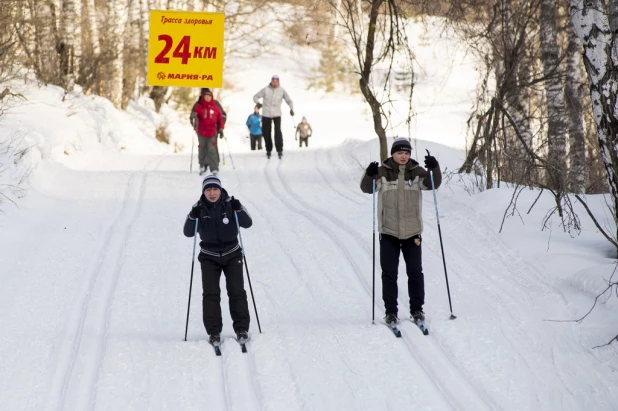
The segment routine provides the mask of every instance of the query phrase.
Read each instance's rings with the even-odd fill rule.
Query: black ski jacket
[[[207,256],[221,257],[232,253],[240,249],[238,238],[238,230],[236,224],[234,213],[227,191],[222,189],[221,198],[215,203],[210,203],[203,194],[196,205],[200,207],[200,215],[198,223],[198,229],[201,241],[200,242],[201,252],[199,258]],[[251,227],[252,221],[244,206],[237,214],[240,227],[247,228]],[[188,237],[194,237],[196,220],[187,215],[184,227],[184,235]]]

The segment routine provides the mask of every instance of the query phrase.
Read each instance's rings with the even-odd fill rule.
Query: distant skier
[[[406,265],[410,311],[412,319],[416,322],[424,321],[423,307],[424,303],[424,278],[422,270],[421,234],[423,230],[421,190],[432,190],[429,172],[424,169],[414,160],[410,159],[412,148],[410,142],[404,138],[398,138],[393,143],[390,156],[379,167],[378,162],[372,162],[367,168],[361,182],[361,190],[365,193],[372,193],[373,180],[376,179],[378,202],[378,225],[380,249],[380,261],[382,272],[382,293],[386,314],[385,320],[388,325],[395,325],[398,320],[398,289],[397,282],[400,251],[403,255]],[[425,156],[425,167],[433,172],[435,187],[439,187],[441,183],[441,172],[436,158],[432,156]]]
[[[199,142],[199,153],[200,175],[206,172],[207,167],[210,167],[211,172],[216,175],[219,168],[219,158],[217,144],[217,133],[222,138],[224,126],[222,115],[212,98],[212,93],[208,90],[203,93],[199,102],[195,104],[194,108],[196,115],[198,140]]]
[[[243,263],[242,252],[237,238],[238,234],[234,213],[238,216],[239,225],[244,228],[249,228],[252,224],[251,218],[238,199],[229,196],[226,190],[222,188],[220,179],[215,176],[208,176],[203,180],[201,197],[192,208],[184,224],[184,236],[193,237],[195,232],[195,220],[198,219],[198,230],[200,237],[200,253],[197,260],[201,263],[203,294],[203,322],[211,343],[220,342],[220,335],[222,331],[220,276],[222,271],[225,276],[230,312],[233,322],[233,328],[239,340],[248,338],[250,319],[246,292],[243,281]]]
[[[214,98],[214,93],[208,88],[200,88],[200,96],[194,104],[190,116],[190,121],[193,126],[195,120],[197,119],[197,115],[195,111],[195,106],[201,101],[202,97],[206,92],[210,92],[213,98],[214,102],[221,112],[224,126],[226,124],[227,116],[226,112],[223,108],[219,101]]]
[[[301,121],[296,128],[296,133],[295,140],[297,135],[299,138],[299,147],[302,147],[303,142],[307,148],[308,146],[308,139],[312,134],[312,129],[305,116],[303,116]]]
[[[271,126],[274,121],[275,128],[274,135],[275,141],[275,145],[279,158],[282,158],[283,144],[283,138],[281,130],[281,108],[282,100],[285,100],[290,109],[290,115],[294,117],[293,103],[286,91],[280,86],[279,75],[273,75],[271,79],[271,83],[254,95],[253,100],[259,109],[263,107],[262,116],[263,114],[262,123],[263,133],[267,157],[270,158],[273,146],[271,132]],[[263,104],[258,101],[263,98]]]
[[[200,88],[200,96],[196,102],[193,106],[190,116],[190,121],[194,128],[197,133],[196,123],[197,125],[197,114],[195,110],[196,105],[201,101],[206,92],[210,92],[212,97],[215,104],[219,109],[221,113],[223,121],[223,125],[225,126],[227,118],[226,112],[221,105],[217,99],[216,101],[214,94],[210,88]],[[217,134],[219,138],[223,138],[223,129],[217,129]],[[218,146],[217,144],[217,155],[219,158]],[[219,162],[219,159],[216,161]]]
[[[250,138],[251,150],[255,150],[257,145],[257,149],[260,150],[262,149],[262,117],[259,112],[259,107],[256,105],[254,109],[254,113],[249,116],[246,122],[246,126],[249,128]]]

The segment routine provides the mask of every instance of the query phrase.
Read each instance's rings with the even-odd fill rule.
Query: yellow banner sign
[[[223,84],[224,42],[224,25],[225,17],[223,13],[215,13],[150,10],[150,24],[148,62],[148,84],[162,86],[197,87],[204,87],[221,88]]]

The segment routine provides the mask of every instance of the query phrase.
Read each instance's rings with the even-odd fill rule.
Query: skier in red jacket
[[[203,94],[199,103],[195,105],[195,110],[197,117],[197,130],[199,145],[199,154],[200,176],[210,167],[212,174],[217,175],[219,167],[219,160],[217,144],[217,135],[218,129],[220,137],[223,137],[224,124],[221,112],[213,100],[211,91],[208,91]]]

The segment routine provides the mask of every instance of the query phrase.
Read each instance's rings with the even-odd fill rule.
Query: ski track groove
[[[298,390],[298,378],[291,365],[287,359],[285,361],[294,382],[296,398],[298,399],[299,403],[302,403],[302,409],[307,409],[306,404],[308,400],[304,394]],[[315,299],[315,295],[310,284],[304,281],[299,268],[293,260],[293,258],[288,251],[279,240],[275,241],[282,246],[280,247],[288,257],[302,282],[307,288],[311,297]],[[321,262],[323,259],[317,257],[313,251],[308,250],[312,257],[316,262],[316,267],[320,267],[320,271],[327,281],[332,285],[328,277],[327,271],[322,267]],[[276,192],[268,177],[266,178],[272,194],[272,198],[276,199],[289,209],[289,204],[284,201]],[[323,304],[318,304],[321,310],[332,316],[332,311],[327,309]],[[329,333],[333,340],[337,340],[337,335],[331,327]],[[264,167],[264,176],[267,176],[268,166],[270,162],[267,161]],[[271,226],[276,226],[268,216],[266,219]],[[356,396],[354,390],[350,390],[355,398]],[[259,211],[259,207],[257,207],[259,214],[268,215]],[[296,211],[292,210],[296,214],[300,214]],[[344,363],[346,362],[342,359]]]
[[[345,200],[350,201],[356,204],[360,204],[359,199],[355,198],[351,198],[350,196],[344,194],[342,191],[335,188],[331,180],[332,179],[327,178],[319,165],[318,156],[319,151],[324,151],[321,149],[314,151],[314,155],[316,167],[316,169],[322,178],[326,183],[332,190],[334,192],[345,199]]]
[[[248,366],[252,377],[254,397],[260,402],[259,409],[264,409],[264,398],[257,376],[257,367],[253,353],[253,344],[249,343],[247,346],[249,353],[243,355],[249,355],[250,357]],[[283,251],[291,266],[298,277],[301,284],[309,293],[314,300],[315,298],[312,288],[304,279],[299,268],[291,254],[284,244],[275,234],[269,237],[275,239],[275,243],[279,246],[278,248]],[[256,210],[257,214],[261,216],[271,227],[277,227],[272,222],[271,218],[257,204],[252,202],[248,199],[243,199],[242,202],[250,206],[248,211],[253,214],[252,210]],[[285,365],[290,371],[294,383],[295,397],[298,404],[303,404],[302,408],[306,409],[303,403],[305,401],[302,394],[299,390],[296,382],[298,378],[294,372],[289,361],[285,360]],[[235,188],[242,193],[243,181],[237,178],[237,184]],[[254,173],[249,172],[250,177],[249,181],[253,181]],[[278,306],[272,302],[274,301],[272,297],[268,297],[274,307]],[[268,296],[268,292],[263,288],[264,293]],[[255,389],[256,386],[260,387],[260,391]]]
[[[342,231],[346,233],[360,245],[366,249],[369,246],[361,242],[357,235],[354,234],[349,226],[331,215],[308,204],[297,196],[291,189],[282,176],[280,170],[281,163],[277,166],[276,173],[278,178],[281,182],[286,192],[300,204],[304,208],[319,214],[334,224],[335,227],[342,227]],[[457,403],[457,409],[462,409],[456,395],[445,389],[438,381],[442,380],[437,376],[435,371],[422,361],[416,353],[414,348],[406,336],[404,339],[408,349],[417,363],[419,364],[426,374],[432,376],[431,381],[438,391],[443,394],[444,399],[452,406]],[[458,374],[458,379],[463,386],[467,386],[482,403],[489,409],[488,402],[490,399],[486,394],[478,391],[478,387],[471,385],[463,376],[460,370],[450,358],[443,353],[441,347],[437,347],[445,359],[449,361],[452,370],[456,370]],[[363,286],[368,294],[371,295],[371,290],[368,285],[363,280],[355,258],[354,259],[347,247],[342,246],[340,242],[334,241],[337,246],[347,258],[356,273],[356,277]],[[326,234],[331,238],[338,238],[326,225],[318,225],[312,219],[307,218],[315,227]],[[287,207],[300,215],[306,216],[304,213],[300,212],[288,202],[286,202]],[[270,178],[266,179],[270,185],[272,190],[274,191],[273,185]]]
[[[493,295],[491,299],[486,299],[485,303],[489,305],[494,313],[498,313],[497,318],[502,335],[511,348],[515,347],[511,337],[504,332],[504,319],[510,317],[510,323],[509,330],[517,332],[517,338],[529,340],[535,336],[526,332],[526,325],[522,323],[518,311],[521,305],[532,306],[532,301],[528,293],[533,293],[541,297],[550,297],[564,302],[565,298],[559,290],[553,290],[544,278],[533,266],[517,257],[510,260],[505,259],[513,253],[496,235],[487,237],[486,233],[493,231],[484,219],[464,204],[452,199],[461,208],[451,207],[453,215],[449,217],[449,221],[456,221],[458,226],[464,226],[465,230],[459,230],[454,232],[466,232],[467,236],[471,236],[478,239],[482,246],[473,250],[469,250],[459,247],[455,247],[450,251],[459,254],[466,253],[470,258],[475,250],[484,250],[483,254],[493,256],[489,264],[468,264],[466,258],[459,258],[460,263],[453,273],[457,276],[464,278],[468,284],[475,284],[475,287],[481,287],[484,293]],[[534,370],[537,365],[519,351],[512,351],[520,360],[516,365],[526,367],[533,378],[537,379],[538,384],[543,384]],[[501,276],[497,279],[492,269],[494,261],[498,261],[502,268]],[[537,272],[540,284],[535,284],[524,271]],[[471,272],[482,274],[487,283],[481,284]],[[513,282],[515,287],[505,287],[505,281]],[[488,262],[486,258],[476,257],[472,261],[481,261]],[[502,301],[500,305],[491,305],[488,301]],[[430,225],[437,227],[435,220],[430,220]],[[557,377],[561,379],[560,370],[556,369]],[[452,243],[461,243],[459,240]]]
[[[358,198],[354,202],[358,204],[360,200],[361,201],[366,200],[365,194],[353,189],[351,185],[349,180],[353,180],[350,176],[350,169],[348,168],[337,167],[337,171],[332,174],[338,177],[336,178],[340,181],[341,185],[347,189],[349,193],[353,194]],[[349,164],[344,157],[340,155],[337,161],[333,160],[334,149],[330,150],[325,150],[327,159],[329,164],[333,165],[342,163]],[[347,181],[341,173],[345,173],[345,176],[349,178]],[[319,163],[316,163],[319,170],[320,166]],[[341,144],[345,144],[348,140]],[[358,183],[360,186],[360,179]],[[359,177],[361,176],[359,171]]]
[[[261,386],[257,377],[257,368],[254,357],[252,344],[250,340],[247,344],[248,353],[242,355],[250,357],[243,362],[248,363],[249,373],[251,377],[252,389],[255,398],[259,404],[258,409],[263,410],[264,408],[264,400]],[[236,185],[234,189],[242,193],[242,180],[237,177],[237,173],[233,173],[236,179]],[[249,200],[243,199],[243,202],[253,205]],[[268,298],[272,305],[275,306],[271,297]],[[265,294],[268,296],[268,294],[265,290]],[[259,210],[257,214],[261,214]],[[248,269],[244,266],[244,270]],[[250,210],[257,208],[253,207]],[[286,251],[286,255],[289,257]],[[280,246],[281,244],[277,241]],[[290,262],[294,265],[292,261]]]
[[[229,355],[224,352],[228,349],[223,339],[222,338],[220,347],[221,353],[221,358],[218,359],[220,364],[221,370],[223,391],[225,402],[225,409],[229,411],[232,410],[233,403],[231,397],[228,387],[228,381],[226,369],[227,368],[228,356]]]
[[[160,165],[165,157],[160,157],[155,167],[151,170],[145,171],[156,159],[147,164],[143,170],[132,172],[128,179],[125,192],[120,209],[114,221],[107,229],[96,258],[89,267],[85,291],[79,294],[84,297],[77,304],[78,309],[71,312],[78,312],[79,318],[70,318],[68,328],[73,329],[69,353],[64,352],[57,357],[69,357],[64,367],[57,368],[50,396],[46,410],[62,410],[66,408],[67,394],[71,382],[74,378],[75,367],[79,353],[82,348],[82,342],[84,334],[84,326],[88,317],[88,307],[93,301],[94,286],[101,277],[107,273],[102,266],[111,258],[111,265],[116,267],[111,273],[112,281],[107,280],[101,288],[105,290],[105,298],[101,304],[97,304],[99,316],[103,316],[101,339],[97,346],[96,363],[95,367],[86,367],[86,378],[80,378],[87,383],[80,383],[79,387],[89,386],[87,394],[82,390],[78,390],[77,401],[85,404],[77,409],[94,409],[96,398],[96,381],[99,375],[107,339],[111,303],[122,263],[123,249],[128,239],[133,221],[137,218],[144,192],[147,174]],[[116,235],[112,235],[117,231],[123,232],[122,239],[118,252],[110,257],[109,247]],[[125,228],[118,228],[120,222],[125,219],[127,214],[131,216]],[[135,208],[131,210],[130,199],[137,197]],[[88,362],[92,356],[84,356]],[[58,387],[56,381],[60,381],[62,386]],[[136,184],[136,175],[141,179]],[[130,196],[136,192],[138,196]]]
[[[62,357],[68,357],[68,360],[64,362],[65,367],[57,365],[52,387],[48,398],[46,410],[63,410],[65,401],[66,394],[76,361],[81,342],[85,320],[87,312],[87,308],[93,288],[100,271],[100,262],[103,261],[107,251],[107,247],[111,239],[114,229],[120,220],[125,211],[129,198],[135,174],[134,172],[128,178],[122,203],[120,210],[113,221],[108,227],[105,232],[103,241],[101,242],[95,258],[88,269],[89,274],[87,280],[85,290],[77,294],[82,297],[71,313],[77,313],[78,317],[69,319],[69,324],[64,328],[71,330],[71,342],[68,354],[65,343],[62,347],[60,355],[58,353],[58,362],[60,362]],[[56,384],[61,383],[59,387]]]

